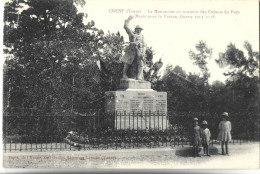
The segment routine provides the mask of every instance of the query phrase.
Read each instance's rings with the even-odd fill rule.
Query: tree
[[[173,72],[174,72],[179,75],[185,78],[187,78],[187,74],[186,73],[182,68],[183,67],[181,67],[177,65],[176,65],[173,70]]]
[[[193,52],[195,51],[189,51],[189,53],[190,59],[194,61],[194,64],[198,66],[202,72],[205,83],[209,84],[208,83],[208,79],[210,76],[210,72],[209,74],[207,65],[208,63],[207,61],[211,58],[212,54],[212,49],[208,47],[204,41],[199,41],[198,45],[197,43],[196,46],[196,50],[198,53]]]
[[[238,49],[237,49],[235,45],[231,43],[227,46],[227,48],[225,52],[219,54],[219,58],[215,60],[221,68],[225,67],[229,67],[230,71],[226,72],[225,75],[231,77],[236,78],[234,77],[246,76],[250,78],[257,76],[258,72],[259,53],[252,50],[252,46],[249,42],[245,41],[244,43],[244,47],[247,51],[248,55],[247,57],[245,56],[243,51]]]
[[[94,61],[96,53],[100,46],[100,41],[103,37],[103,31],[99,30],[94,27],[94,20],[85,25],[82,22],[84,14],[78,13],[73,0],[51,0],[47,1],[35,0],[29,0],[27,1],[14,1],[5,4],[5,15],[4,42],[5,46],[10,48],[5,50],[8,54],[14,55],[12,59],[6,60],[5,73],[9,82],[10,98],[10,103],[12,107],[32,108],[33,107],[40,108],[61,107],[70,105],[69,108],[73,107],[73,103],[75,88],[75,80],[77,73],[83,69]],[[23,3],[29,6],[20,13],[17,21],[12,12]],[[16,22],[16,25],[11,25],[10,21]],[[84,5],[83,1],[76,1]],[[63,104],[57,104],[62,101]]]
[[[191,72],[188,76],[185,71],[183,71],[181,67],[177,65],[173,69],[173,65],[167,65],[166,69],[162,78],[162,82],[163,90],[167,92],[167,96],[168,100],[167,99],[168,110],[169,112],[174,111],[190,112],[191,111],[201,111],[205,110],[206,106],[205,101],[205,96],[204,91],[198,86],[201,85],[198,81],[202,81],[202,86],[204,85],[203,80],[204,79],[195,74],[191,74]]]
[[[22,1],[16,0],[5,3],[5,17],[4,36],[5,54],[9,56],[5,61],[4,70],[5,76],[4,80],[5,100],[8,100],[7,105],[7,111],[15,112],[22,116],[37,115],[54,115],[58,114],[65,115],[68,111],[70,115],[86,113],[86,109],[99,109],[101,106],[100,98],[103,97],[103,90],[99,84],[100,80],[98,68],[95,62],[98,50],[102,47],[103,31],[94,27],[94,21],[90,21],[87,25],[83,24],[83,19],[86,15],[82,13],[77,13],[76,3],[84,5],[84,1],[80,0],[76,1],[70,0],[50,0],[46,1],[38,0],[32,0]],[[39,135],[48,134],[51,130],[51,134],[64,133],[64,124],[66,120],[71,124],[83,122],[79,118],[75,119],[67,117],[59,123],[54,121],[50,117],[50,122],[40,121],[44,117],[34,117],[32,122],[36,127],[30,127],[29,134]],[[10,130],[14,133],[19,131],[16,127],[17,118],[11,124]],[[28,119],[18,120],[19,124],[28,123]],[[22,7],[22,3],[26,5],[26,8]],[[51,129],[45,129],[47,125]],[[25,130],[18,134],[24,134]],[[21,107],[23,111],[19,110]]]
[[[229,67],[229,71],[224,73],[228,78],[226,83],[228,88],[232,89],[233,106],[233,110],[256,110],[257,108],[258,84],[258,69],[259,53],[252,50],[252,46],[249,42],[245,41],[244,43],[244,47],[246,50],[248,56],[245,56],[244,52],[238,49],[234,44],[230,43],[227,47],[226,51],[223,53],[219,53],[219,57],[216,61],[220,67]]]
[[[103,44],[101,48],[98,52],[97,58],[99,65],[100,63],[100,68],[102,79],[103,84],[102,85],[106,91],[113,91],[118,89],[119,85],[120,78],[122,77],[122,73],[123,65],[120,59],[122,57],[124,46],[124,40],[123,35],[122,37],[118,31],[116,34],[108,32],[103,38],[102,43]]]
[[[224,110],[228,111],[232,106],[231,107],[232,99],[232,91],[229,90],[223,82],[217,80],[213,82],[210,88],[211,91],[210,96],[210,105],[209,107],[211,112],[213,113],[217,113],[223,110]]]
[[[195,65],[197,65],[200,69],[202,73],[203,77],[203,86],[202,88],[204,92],[204,96],[206,101],[207,108],[209,109],[209,89],[209,85],[208,80],[210,76],[210,74],[207,66],[209,58],[210,59],[211,59],[212,53],[212,48],[209,48],[204,41],[199,41],[198,45],[197,43],[196,45],[196,49],[198,53],[192,52],[194,51],[189,51],[190,60],[191,59],[193,60]]]

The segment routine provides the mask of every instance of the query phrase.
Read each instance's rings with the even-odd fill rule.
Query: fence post
[[[163,129],[163,123],[164,113],[162,111],[161,115],[162,113],[162,131]]]
[[[177,142],[175,142],[176,140],[175,136],[176,137],[175,129],[174,131],[174,138],[173,136],[174,140],[173,139],[174,143],[174,147],[175,147],[175,143]]]
[[[139,117],[138,119],[140,112],[139,114],[137,110],[137,116],[136,114],[137,118],[137,147],[139,147],[139,131],[138,127]]]
[[[121,129],[121,119],[122,113],[120,111],[120,131]]]
[[[147,127],[147,112],[145,112],[145,118],[144,116],[145,120],[144,118],[145,122],[145,131]]]
[[[94,134],[94,138],[96,134],[96,129],[95,120],[95,118],[96,120],[95,115],[91,116],[93,117],[93,126],[94,132],[93,131]]]
[[[4,138],[3,136],[4,144],[4,149],[6,153],[6,145],[7,137],[6,139],[7,127],[7,119],[5,115],[3,115],[3,123],[4,129],[3,127],[4,134],[3,132]]]
[[[126,129],[127,131],[126,126],[126,111],[124,111],[124,134],[122,136],[124,144],[124,148],[126,149]]]
[[[98,126],[100,126],[100,110],[98,110]]]
[[[38,147],[37,146],[37,137],[35,137],[36,151]]]
[[[46,151],[47,149],[47,137],[48,139],[47,134],[45,139],[46,141]]]
[[[131,115],[130,117],[131,113],[131,111],[129,111],[128,115],[129,119],[129,123],[128,136],[128,141],[129,139],[128,146],[130,150],[131,146],[131,142],[133,140],[129,137],[131,137],[131,129],[130,122],[131,118],[130,120]]]
[[[26,129],[25,134],[25,150],[27,150],[27,134],[28,136],[27,124],[25,124],[25,131]],[[28,118],[27,120],[29,120]]]
[[[50,137],[51,147],[51,151],[52,149],[52,138],[53,140],[52,136],[54,135],[51,135]]]
[[[15,147],[15,152],[16,150],[16,141],[14,145]],[[11,146],[10,147],[11,149]]]
[[[126,130],[126,111],[124,111],[124,130]]]
[[[149,110],[149,116],[148,114],[149,120],[149,131],[151,128],[151,110]]]
[[[55,137],[56,146],[55,149],[59,149],[57,147],[57,134]]]
[[[22,140],[20,143],[20,151],[22,151]]]
[[[154,122],[154,131],[155,129],[156,125],[155,127],[155,123],[156,117],[155,119],[155,114],[153,112]]]
[[[62,142],[60,138],[60,137],[59,135],[59,140],[60,150],[62,150]]]
[[[84,137],[83,135],[84,143],[84,149],[85,151],[86,138],[86,132],[84,132]],[[86,127],[86,121],[87,115],[85,115],[84,118],[84,127]],[[65,147],[66,149],[66,145],[65,143]]]
[[[134,128],[134,110],[133,112],[133,116],[132,114],[133,120],[133,129],[132,129],[135,133]],[[135,142],[133,140],[133,149],[135,146]]]
[[[132,114],[133,120],[133,131],[134,129],[134,116],[135,114],[133,110],[133,116]]]
[[[157,144],[159,148],[160,145],[160,122],[159,124],[160,120],[160,113],[158,109],[157,113],[158,121],[158,125],[157,138]]]
[[[169,116],[167,112],[166,114],[166,133],[167,137],[165,138],[167,138],[166,142],[166,146],[168,146],[168,140],[169,136],[168,131],[169,131],[168,126],[169,128],[168,120],[169,122]]]
[[[70,135],[70,144],[69,142],[70,146],[70,151],[71,149],[71,132]]]
[[[158,110],[157,112],[158,120],[158,132],[160,130],[159,127],[160,114]],[[158,143],[159,145],[159,142]]]
[[[9,150],[11,153],[11,150],[12,138],[10,138],[10,146]]]
[[[110,117],[110,114],[107,113],[106,116],[106,125],[107,123],[106,128],[109,132],[110,126],[110,124],[108,120],[109,120],[108,117]],[[109,141],[108,143],[109,139],[107,135],[105,138],[106,142],[106,149],[108,149],[108,147]]]
[[[164,126],[164,112],[162,112],[162,147],[164,144],[165,135]],[[167,135],[166,138],[167,140]],[[165,116],[166,118],[166,115]],[[165,129],[166,129],[166,128],[165,127]],[[167,142],[167,141],[166,140],[166,142]]]
[[[41,141],[41,153],[42,151],[42,135],[40,139]]]
[[[28,137],[30,140],[31,148],[31,152],[32,150],[32,137]]]
[[[116,130],[115,134],[116,138],[115,139],[116,149],[117,151],[117,111],[115,111],[116,124],[115,127],[116,127],[115,132]]]
[[[140,115],[141,123],[141,129],[142,131],[142,126],[143,122],[142,119],[143,121],[143,111],[141,111],[141,117]]]
[[[131,130],[131,126],[130,121],[131,121],[130,117],[131,113],[129,111],[128,115],[129,121],[129,130]]]
[[[143,112],[142,110],[141,113],[141,118],[140,116],[141,122],[141,135],[143,135],[144,135],[143,126],[142,127],[143,124],[143,120],[142,122],[143,118],[143,115],[144,117]],[[141,138],[141,146],[143,146],[143,138],[144,140],[143,136]]]

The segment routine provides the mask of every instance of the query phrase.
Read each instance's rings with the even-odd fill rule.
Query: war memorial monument
[[[146,45],[144,41],[144,38],[141,32],[144,29],[139,25],[136,26],[134,31],[130,30],[129,24],[133,17],[129,16],[125,21],[124,27],[129,37],[130,42],[122,58],[122,62],[124,62],[123,76],[120,81],[119,89],[115,91],[110,91],[106,92],[105,110],[107,114],[108,113],[115,114],[114,121],[114,128],[119,129],[153,129],[162,130],[166,129],[169,124],[167,117],[167,92],[157,92],[151,88],[151,83],[144,80],[143,74],[143,70],[145,63],[145,49]]]

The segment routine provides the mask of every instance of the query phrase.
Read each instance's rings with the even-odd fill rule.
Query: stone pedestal
[[[121,79],[120,84],[120,89],[116,91],[110,91],[106,92],[106,105],[105,107],[106,113],[116,114],[115,118],[115,129],[157,129],[162,130],[168,128],[167,111],[167,92],[159,92],[152,90],[150,82],[131,79]]]
[[[122,113],[126,112],[127,113],[140,112],[147,113],[151,112],[152,113],[157,112],[166,114],[167,112],[167,93],[165,92],[148,91],[142,90],[133,91],[128,90],[130,91],[112,91],[106,92],[106,111],[107,113],[111,113],[115,112]]]

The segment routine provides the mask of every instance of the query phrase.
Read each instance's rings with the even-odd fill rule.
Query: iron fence
[[[168,114],[156,112],[142,113],[121,113],[105,114],[97,110],[89,111],[78,113],[49,114],[45,115],[39,114],[33,115],[32,113],[24,112],[20,114],[8,113],[3,116],[3,147],[4,152],[11,151],[28,151],[63,150],[78,150],[82,149],[86,150],[95,149],[149,148],[159,147],[176,146],[184,147],[186,145],[190,145],[193,123],[192,121],[193,117],[198,117],[200,121],[207,120],[209,124],[209,128],[212,134],[211,141],[212,146],[220,143],[216,140],[218,131],[218,124],[220,120],[218,114],[213,114],[198,112],[173,112]],[[254,140],[257,135],[256,129],[254,125],[255,119],[254,113],[230,113],[231,117],[233,141],[229,143],[237,144],[248,143]]]

